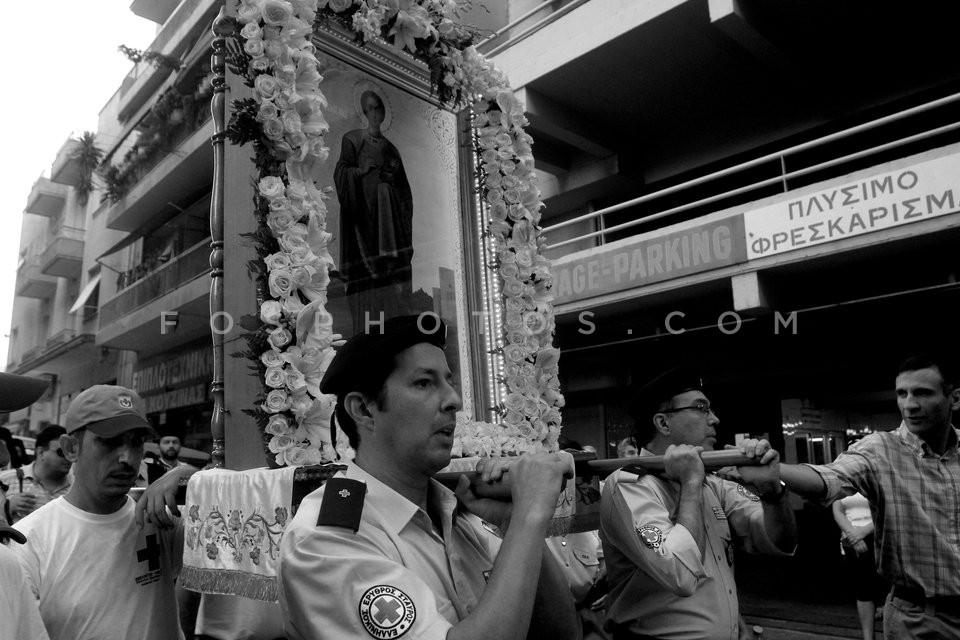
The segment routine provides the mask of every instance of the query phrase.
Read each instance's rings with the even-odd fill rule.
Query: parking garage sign
[[[874,232],[956,212],[960,203],[960,184],[957,179],[960,154],[954,154],[902,167],[789,199],[744,213],[747,250],[749,260]]]
[[[557,260],[552,266],[556,305],[620,291],[642,287],[651,284],[746,261],[746,253],[743,243],[743,225],[741,216],[738,215],[665,233],[647,234],[612,243],[570,260]]]

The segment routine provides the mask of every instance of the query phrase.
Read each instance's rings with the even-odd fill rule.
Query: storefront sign
[[[199,383],[193,385],[153,395],[143,396],[147,413],[161,412],[171,409],[195,405],[210,401],[209,383]]]
[[[742,219],[739,215],[657,236],[644,235],[568,262],[558,262],[553,265],[555,305],[619,291],[641,287],[654,283],[746,261]]]
[[[749,260],[912,223],[921,220],[956,212],[960,203],[960,185],[957,181],[960,154],[954,154],[907,166],[784,201],[744,213],[744,221]]]
[[[198,404],[209,401],[210,397],[208,388],[212,377],[212,348],[205,346],[160,359],[152,359],[135,368],[132,378],[132,386],[144,399],[149,413]]]

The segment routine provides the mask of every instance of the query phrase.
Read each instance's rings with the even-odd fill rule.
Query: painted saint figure
[[[365,312],[376,322],[382,311],[387,318],[406,313],[411,294],[412,226],[413,203],[411,190],[398,149],[380,132],[385,116],[385,104],[377,93],[367,90],[361,95],[360,104],[368,123],[366,128],[348,131],[342,138],[341,151],[334,175],[340,207],[340,275],[344,280],[355,328],[364,328]]]

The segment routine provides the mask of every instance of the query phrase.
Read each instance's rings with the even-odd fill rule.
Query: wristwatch
[[[759,497],[762,502],[770,504],[779,504],[788,493],[788,487],[781,479],[779,482],[779,491],[761,494]]]

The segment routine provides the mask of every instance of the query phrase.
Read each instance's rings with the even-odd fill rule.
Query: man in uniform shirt
[[[691,371],[677,367],[658,377],[640,390],[630,411],[636,420],[637,442],[644,445],[639,455],[664,455],[666,468],[662,477],[622,469],[607,477],[601,500],[601,534],[610,587],[607,603],[607,620],[613,627],[615,640],[648,638],[673,639],[737,640],[739,636],[739,606],[733,568],[734,546],[740,544],[748,551],[784,555],[792,554],[796,543],[796,527],[793,513],[777,475],[778,455],[763,441],[748,440],[741,445],[742,452],[760,457],[761,466],[740,468],[743,479],[759,492],[759,498],[742,485],[706,473],[699,453],[714,448],[719,421],[703,391],[699,377]]]
[[[65,429],[58,425],[52,425],[43,429],[37,436],[35,444],[35,458],[33,462],[17,469],[11,469],[0,473],[0,487],[3,491],[3,504],[0,523],[13,524],[55,498],[67,493],[72,482],[71,462],[65,458],[59,439],[65,433]]]
[[[894,585],[884,609],[884,632],[886,638],[960,638],[960,461],[957,429],[952,426],[952,413],[960,408],[960,378],[944,359],[921,355],[906,359],[897,371],[895,389],[902,422],[897,430],[867,435],[829,465],[780,465],[781,477],[792,490],[830,505],[836,499],[859,492],[869,499],[875,526],[875,550],[879,574]]]
[[[321,391],[337,395],[337,420],[358,454],[346,469],[302,501],[281,542],[281,602],[289,638],[411,637],[420,640],[473,638],[491,640],[535,636],[558,639],[579,637],[579,622],[563,574],[544,551],[546,527],[553,514],[569,460],[559,454],[525,455],[506,460],[488,459],[479,468],[483,481],[498,482],[508,467],[513,504],[476,497],[463,477],[454,494],[430,477],[449,463],[457,411],[462,407],[444,353],[445,326],[435,315],[394,318],[351,339],[338,353],[321,381]],[[505,530],[502,542],[488,533],[495,527],[480,521],[481,517]]]

